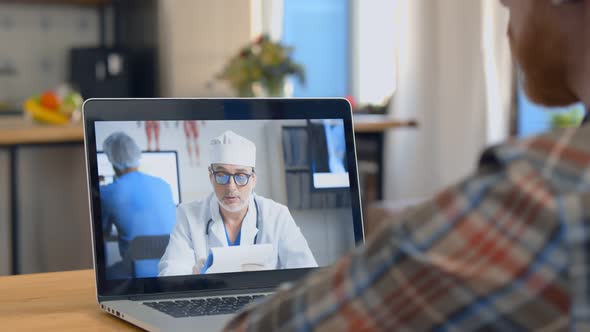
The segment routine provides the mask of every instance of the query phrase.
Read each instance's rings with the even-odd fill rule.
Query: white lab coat
[[[198,262],[207,258],[210,251],[208,245],[212,247],[228,246],[225,230],[219,209],[219,204],[213,192],[205,199],[182,204],[177,209],[176,223],[170,237],[170,241],[158,267],[160,276],[188,275],[193,273],[193,268]],[[264,197],[253,194],[261,214],[259,229],[256,227],[257,213],[253,198],[251,199],[247,213],[242,223],[240,245],[252,245],[258,233],[257,244],[271,243],[277,254],[271,265],[278,269],[317,267],[317,263],[308,245],[299,228],[295,223],[287,207]],[[206,229],[208,220],[212,220],[207,241]]]

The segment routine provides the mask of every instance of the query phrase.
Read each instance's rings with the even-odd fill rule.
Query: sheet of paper
[[[275,267],[271,266],[276,254],[272,244],[257,244],[255,245],[244,245],[225,247],[215,247],[211,248],[213,259],[212,266],[205,272],[208,274],[215,273],[238,272],[265,270],[274,269]]]

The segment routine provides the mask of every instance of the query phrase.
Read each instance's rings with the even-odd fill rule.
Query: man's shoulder
[[[107,195],[111,193],[117,187],[117,183],[116,181],[105,185],[101,185],[99,189],[100,191],[101,196]]]
[[[514,138],[510,139],[504,143],[490,147],[487,151],[493,152],[500,161],[510,161],[514,159],[532,157],[545,158],[550,156],[555,157],[567,157],[567,154],[573,152],[582,156],[590,156],[590,146],[588,143],[590,139],[590,125],[581,127],[555,130],[529,137],[523,138]]]
[[[590,125],[577,128],[560,129],[521,139],[513,138],[502,144],[491,147],[484,151],[480,160],[480,169],[506,170],[521,167],[526,164],[528,168],[535,169],[540,175],[545,176],[547,181],[551,182],[559,188],[566,189],[575,184],[579,181],[590,165]]]

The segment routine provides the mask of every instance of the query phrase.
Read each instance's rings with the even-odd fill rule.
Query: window
[[[396,0],[354,0],[352,14],[353,29],[352,42],[353,43],[352,94],[359,104],[373,104],[378,105],[382,104],[392,95],[396,88],[397,52],[397,29],[402,19],[404,2]]]
[[[305,66],[306,78],[305,87],[294,81],[294,97],[347,96],[350,92],[350,47],[349,0],[284,0],[283,8],[284,12],[282,41],[286,44],[295,47],[294,58]]]
[[[586,112],[585,107],[581,104],[575,104],[567,107],[553,108],[549,108],[532,103],[525,94],[521,84],[519,83],[517,89],[517,136],[524,137],[537,134],[557,128],[571,126],[576,126],[580,124]]]
[[[396,84],[396,27],[400,17],[402,1],[390,0],[283,0],[282,42],[295,48],[295,58],[305,66],[307,78],[306,86],[302,86],[296,82],[294,86],[294,96],[304,97],[337,96],[353,95],[359,104],[380,104],[393,94]]]

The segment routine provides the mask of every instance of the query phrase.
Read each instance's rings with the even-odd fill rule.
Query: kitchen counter
[[[37,144],[60,143],[69,143],[74,142],[79,143],[83,143],[83,131],[81,123],[64,125],[48,125],[36,123],[21,116],[6,116],[0,118],[0,145],[16,145]]]

